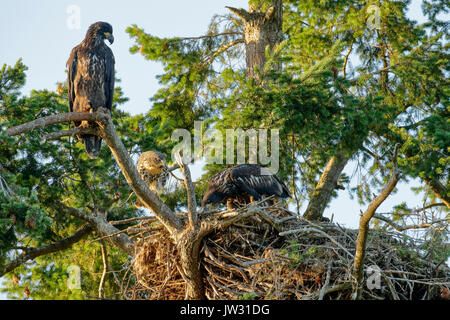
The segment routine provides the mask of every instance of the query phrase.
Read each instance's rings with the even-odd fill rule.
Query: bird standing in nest
[[[214,205],[222,203],[226,204],[228,209],[231,210],[241,205],[260,200],[265,196],[274,196],[278,198],[286,198],[290,197],[289,191],[285,184],[281,181],[268,169],[257,164],[241,164],[224,170],[218,173],[211,178],[209,188],[203,198],[202,203],[202,208],[209,204]]]
[[[161,153],[157,151],[146,151],[141,154],[138,160],[137,169],[141,177],[148,186],[151,191],[155,192],[159,197],[162,193],[169,177],[169,173],[167,165],[165,156]],[[143,207],[143,205],[138,197],[135,203],[136,207]]]

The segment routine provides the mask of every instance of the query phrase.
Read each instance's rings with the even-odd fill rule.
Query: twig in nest
[[[331,273],[332,265],[332,260],[330,260],[328,266],[327,274],[325,282],[320,292],[318,300],[323,300],[323,298],[327,289],[329,285]]]
[[[121,220],[113,221],[109,221],[109,223],[113,225],[126,224],[136,221],[147,220],[153,221],[157,221],[157,218],[153,216],[147,216],[143,217],[137,217]]]

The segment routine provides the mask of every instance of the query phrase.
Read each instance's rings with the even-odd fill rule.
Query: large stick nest
[[[346,229],[334,223],[315,223],[309,222],[284,209],[276,207],[265,207],[223,229],[217,230],[205,237],[200,251],[202,272],[206,296],[210,299],[351,299],[354,280],[352,274],[357,234],[357,230]],[[361,299],[435,299],[448,297],[450,272],[444,261],[430,258],[430,254],[417,241],[401,233],[370,231],[365,254],[365,276]],[[179,256],[170,236],[156,220],[147,220],[139,224],[132,236],[138,239],[133,265],[134,275],[138,281],[128,288],[128,297],[138,299],[185,299],[185,282],[180,272]],[[200,219],[223,219],[244,213],[247,207],[235,212],[219,212],[200,215]]]

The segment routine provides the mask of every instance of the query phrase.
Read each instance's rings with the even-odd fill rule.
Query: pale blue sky
[[[144,60],[141,55],[130,55],[129,50],[133,43],[124,30],[133,23],[143,27],[147,33],[159,36],[194,36],[204,33],[213,15],[227,13],[225,6],[243,7],[247,8],[248,0],[189,0],[142,1],[134,0],[122,1],[88,0],[17,0],[15,1],[0,1],[0,63],[14,64],[20,56],[29,68],[24,93],[28,93],[32,89],[55,89],[56,82],[66,80],[65,64],[72,48],[83,40],[88,26],[95,21],[107,21],[113,25],[115,41],[111,47],[115,55],[117,75],[122,81],[121,85],[130,101],[123,106],[124,110],[133,114],[146,112],[150,106],[149,98],[158,90],[158,84],[155,76],[163,71],[159,64]],[[334,212],[335,220],[351,227],[356,227],[359,219],[360,207],[355,200],[350,200],[347,191],[339,191],[339,198],[332,201],[330,208],[325,212],[328,217]],[[380,212],[387,212],[396,204],[406,200],[410,206],[420,206],[422,200],[409,191],[410,185],[400,184],[398,193],[387,200],[380,208]],[[81,28],[77,31],[67,28],[68,8],[71,4],[80,7]],[[421,13],[420,0],[412,0],[410,17],[420,21],[424,18]],[[193,169],[194,180],[200,175],[200,169],[198,165]],[[353,165],[349,165],[345,172],[351,175]]]

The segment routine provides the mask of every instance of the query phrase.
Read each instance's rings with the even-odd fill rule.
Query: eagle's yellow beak
[[[113,44],[114,40],[114,36],[110,33],[109,32],[105,32],[104,34],[105,38],[109,41],[110,44]]]

